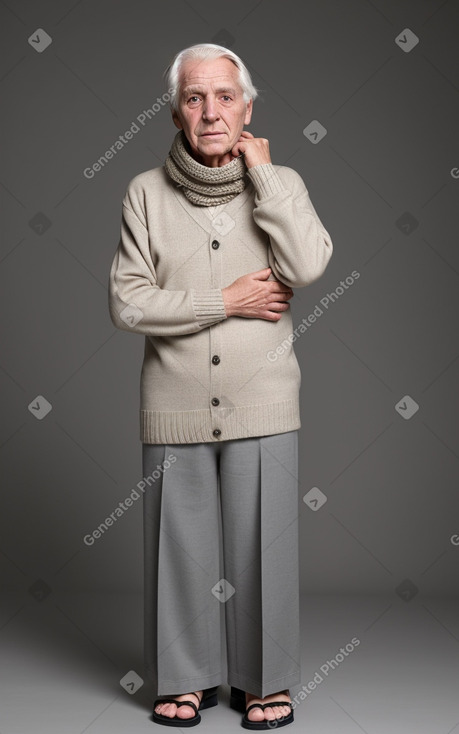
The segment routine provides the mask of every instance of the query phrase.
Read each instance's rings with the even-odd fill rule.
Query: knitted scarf
[[[174,139],[169,153],[165,161],[165,169],[168,174],[183,190],[184,195],[194,204],[200,206],[214,206],[227,203],[244,190],[247,183],[246,173],[247,169],[242,155],[222,167],[212,167],[200,164],[191,155],[189,151],[189,144],[183,130],[179,130]]]

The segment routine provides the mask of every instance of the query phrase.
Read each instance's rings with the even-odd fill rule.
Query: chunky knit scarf
[[[169,153],[165,161],[165,169],[168,174],[183,190],[184,195],[194,204],[200,206],[214,206],[227,203],[244,190],[247,182],[246,173],[247,169],[243,156],[236,158],[226,165],[219,167],[211,167],[201,164],[194,159],[189,152],[189,144],[182,129],[175,136]]]

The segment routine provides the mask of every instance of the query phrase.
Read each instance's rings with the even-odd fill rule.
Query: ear
[[[180,129],[183,129],[183,126],[181,122],[178,114],[176,110],[174,108],[172,111],[172,118],[176,127]]]
[[[244,122],[245,125],[248,125],[250,123],[252,114],[253,105],[253,101],[254,100],[250,99],[246,107],[246,112]]]

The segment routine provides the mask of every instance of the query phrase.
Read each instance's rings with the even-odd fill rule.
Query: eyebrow
[[[194,92],[199,93],[197,94],[202,94],[202,86],[200,89],[199,85],[194,85],[184,88],[183,93],[183,97]],[[236,96],[236,92],[234,88],[225,86],[220,86],[222,87],[217,87],[215,91],[218,93],[225,92],[229,92],[235,96]]]

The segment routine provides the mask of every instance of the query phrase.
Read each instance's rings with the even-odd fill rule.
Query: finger
[[[246,131],[242,131],[242,132],[237,142],[240,143],[246,143],[250,140],[254,139],[253,135],[252,135]]]
[[[241,141],[238,141],[233,147],[231,150],[231,154],[235,157],[237,157],[245,152],[243,142],[241,148]]]

